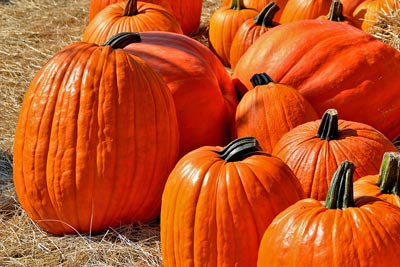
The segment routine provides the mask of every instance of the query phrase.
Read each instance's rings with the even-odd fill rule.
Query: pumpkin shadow
[[[11,4],[11,1],[9,0],[0,0],[0,4]]]

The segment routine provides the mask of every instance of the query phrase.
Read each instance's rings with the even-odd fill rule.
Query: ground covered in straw
[[[0,0],[0,188],[0,262],[0,266],[158,266],[162,265],[160,250],[159,225],[157,221],[150,224],[137,226],[129,225],[116,229],[111,229],[101,234],[94,236],[75,236],[55,237],[47,234],[37,227],[26,215],[18,203],[12,181],[12,153],[13,139],[19,110],[23,96],[34,75],[49,58],[61,48],[80,39],[87,21],[87,16],[89,0]],[[381,15],[379,23],[370,33],[400,50],[400,10],[394,10]],[[211,14],[219,5],[220,1],[214,0],[205,0],[203,5],[202,26],[199,33],[195,38],[207,45],[207,23]]]

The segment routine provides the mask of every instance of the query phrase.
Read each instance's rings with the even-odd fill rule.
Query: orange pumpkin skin
[[[400,226],[400,209],[384,201],[369,197],[356,200],[355,207],[343,209],[326,209],[321,202],[314,199],[304,199],[291,206],[278,215],[267,229],[262,239],[259,250],[259,255],[257,267],[280,267],[284,266],[309,267],[353,266],[376,267],[399,266],[400,260],[398,256],[400,232],[398,230]]]
[[[237,98],[235,89],[228,73],[216,56],[206,47],[197,41],[184,35],[164,32],[144,32],[140,34],[141,40],[127,45],[124,50],[141,58],[160,74],[168,86],[174,99],[180,132],[180,157],[192,150],[205,145],[219,145],[223,146],[229,143],[232,139],[231,135],[237,103]]]
[[[328,14],[331,4],[331,0],[290,0],[286,5],[280,18],[279,23],[283,24],[299,20],[314,19],[322,15]]]
[[[360,122],[370,125],[380,131],[391,140],[400,134],[400,125],[396,116],[400,113],[400,100],[397,96],[400,86],[400,76],[397,72],[400,68],[400,53],[392,47],[383,43],[369,34],[350,25],[330,21],[314,20],[316,19],[295,22],[277,26],[267,32],[256,41],[243,55],[235,67],[232,78],[240,91],[252,89],[250,79],[254,73],[268,73],[275,82],[287,84],[297,89],[311,104],[320,116],[329,108],[336,108],[340,113],[342,119]]]
[[[344,120],[339,120],[333,110],[328,110],[324,115],[323,119],[302,124],[293,129],[284,135],[282,137],[274,147],[272,154],[282,159],[292,170],[300,181],[307,196],[319,200],[323,200],[326,196],[331,177],[338,167],[338,163],[344,160],[348,160],[354,162],[357,167],[354,176],[354,181],[366,175],[372,175],[379,172],[381,161],[385,152],[392,151],[396,151],[396,149],[389,139],[375,129],[363,123]],[[320,130],[324,128],[336,133],[327,135]]]
[[[361,178],[354,182],[354,196],[356,197],[370,196],[378,198],[390,203],[400,208],[400,187],[399,183],[400,171],[400,152],[386,152],[384,155],[379,173],[380,174],[366,176]]]
[[[179,23],[172,14],[160,6],[135,0],[128,0],[128,2],[117,3],[108,6],[101,11],[96,16],[87,26],[84,31],[82,41],[91,43],[102,44],[111,37],[121,32],[134,32],[157,31],[165,31],[179,33],[183,34]]]
[[[223,6],[218,9],[214,12],[210,18],[209,23],[209,34],[208,38],[210,49],[219,57],[224,66],[230,67],[230,53],[232,42],[238,29],[242,23],[249,19],[256,17],[258,13],[258,11],[254,9],[245,7],[242,0],[233,0],[231,6]]]
[[[266,80],[256,83],[254,89],[248,91],[240,101],[237,107],[236,114],[236,128],[238,137],[253,136],[258,140],[263,150],[267,153],[272,153],[273,148],[282,136],[297,126],[310,121],[318,120],[318,116],[314,109],[308,102],[296,89],[284,84],[278,84],[267,78]],[[257,74],[252,78],[263,77],[263,74]]]
[[[30,218],[45,230],[53,234],[98,232],[108,227],[116,227],[124,223],[148,222],[158,216],[160,211],[162,191],[169,173],[177,161],[179,136],[176,116],[172,97],[166,85],[158,74],[140,58],[132,56],[120,49],[114,49],[108,45],[103,47],[81,42],[71,44],[60,51],[41,68],[32,81],[23,101],[16,130],[14,149],[14,162],[13,177],[18,199]]]
[[[279,6],[273,2],[268,5],[255,17],[247,20],[242,23],[239,27],[232,41],[230,52],[230,64],[232,69],[234,69],[237,63],[240,58],[245,52],[261,35],[280,23],[274,22],[275,14],[280,10]]]
[[[125,2],[128,0],[92,0],[90,1],[89,10],[89,16],[88,18],[89,22],[103,9],[109,5],[112,4],[121,2]],[[170,8],[169,0],[142,0],[142,2],[152,3],[163,7],[169,11],[171,11],[171,6]]]
[[[180,24],[184,34],[190,36],[195,34],[198,30],[200,25],[201,19],[202,8],[203,0],[169,0],[170,6],[171,6],[172,14],[176,17]]]
[[[204,146],[191,152],[181,158],[169,176],[163,195],[160,225],[161,235],[160,239],[164,266],[182,266],[186,267],[199,266],[256,266],[258,246],[262,235],[268,225],[278,213],[304,196],[299,182],[290,170],[280,159],[261,152],[256,152],[243,158],[232,161],[226,161],[220,157],[222,147]]]

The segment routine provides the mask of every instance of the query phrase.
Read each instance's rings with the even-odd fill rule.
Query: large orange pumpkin
[[[126,223],[147,222],[159,216],[162,192],[169,173],[177,161],[179,136],[177,121],[173,100],[167,86],[159,75],[141,59],[125,52],[116,45],[99,45],[80,42],[71,44],[54,55],[38,72],[31,83],[22,103],[15,135],[13,177],[17,195],[20,203],[28,215],[44,229],[53,234],[97,232]]]
[[[262,239],[259,250],[258,267],[286,267],[290,266],[303,267],[327,267],[336,266],[351,267],[355,266],[374,267],[400,266],[400,258],[398,254],[400,247],[400,209],[386,202],[373,197],[354,199],[353,194],[352,176],[355,167],[353,163],[344,160],[339,167],[333,177],[325,203],[311,198],[299,201],[282,212],[275,218],[266,231]]]
[[[125,42],[124,46],[125,51],[138,56],[148,63],[151,67],[159,73],[167,84],[172,94],[175,103],[180,133],[180,157],[196,148],[207,145],[218,145],[223,146],[229,143],[232,139],[231,135],[237,103],[236,91],[226,70],[216,56],[205,46],[199,42],[184,35],[165,32],[144,32],[142,33],[129,33],[121,34],[119,41]]]
[[[266,73],[262,74],[255,74],[252,78],[252,82],[254,89],[248,91],[240,101],[237,107],[236,114],[236,128],[238,137],[254,136],[259,142],[264,152],[271,153],[275,145],[283,135],[297,126],[307,122],[317,120],[318,116],[314,109],[308,102],[296,89],[284,84],[276,84]]]
[[[89,22],[103,9],[109,5],[112,4],[120,2],[125,2],[128,0],[90,0],[89,11]],[[169,11],[172,11],[169,2],[169,0],[141,0],[142,2],[146,2],[155,4],[159,5],[163,7]]]
[[[279,159],[261,151],[256,139],[249,137],[235,140],[225,147],[205,146],[186,154],[177,164],[169,177],[163,194],[161,215],[160,222],[161,234],[160,238],[164,267],[179,266],[185,267],[204,266],[214,267],[225,266],[247,267],[256,265],[258,248],[262,235],[272,220],[278,213],[297,201],[303,198],[304,194],[298,181],[289,168]]]
[[[381,161],[385,152],[397,150],[390,140],[374,128],[362,123],[338,119],[337,110],[331,109],[326,111],[321,120],[308,122],[298,126],[287,133],[278,141],[274,147],[272,154],[282,159],[293,171],[300,181],[306,194],[306,196],[320,200],[324,200],[330,183],[330,179],[341,161],[346,160],[354,162],[357,167],[354,177],[355,180],[367,175],[373,175],[379,172]]]
[[[98,13],[92,21],[87,26],[84,31],[82,41],[92,43],[101,44],[108,40],[111,37],[121,32],[134,32],[157,31],[165,31],[179,33],[183,33],[179,23],[173,15],[165,9],[160,6],[154,4],[133,0],[129,0],[126,2],[116,3],[108,6]]]
[[[400,123],[398,119],[400,112],[400,99],[398,95],[400,88],[400,52],[367,33],[353,26],[341,23],[313,19],[294,22],[277,26],[262,35],[243,55],[235,67],[232,78],[237,86],[245,89],[253,89],[250,80],[254,73],[266,72],[275,82],[288,84],[297,89],[311,104],[320,116],[329,108],[334,108],[339,111],[343,119],[365,123],[379,130],[391,140],[400,134]]]
[[[384,155],[379,173],[380,174],[366,176],[361,178],[354,182],[354,196],[356,197],[371,196],[379,198],[384,200],[399,207],[400,207],[400,152],[386,152]]]

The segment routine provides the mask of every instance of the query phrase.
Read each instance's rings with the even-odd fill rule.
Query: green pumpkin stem
[[[327,16],[327,19],[332,21],[336,21],[340,22],[345,20],[344,16],[343,15],[343,4],[339,1],[341,0],[332,0],[332,1],[329,12]]]
[[[338,113],[336,109],[328,109],[323,115],[320,126],[318,130],[317,135],[321,140],[325,140],[330,141],[328,140],[336,139],[340,137],[340,132],[338,126]]]
[[[328,191],[325,203],[325,207],[329,209],[342,209],[350,207],[354,207],[353,182],[353,174],[355,169],[355,165],[351,162],[346,160],[340,164],[338,168],[334,174],[330,185]]]
[[[104,46],[110,45],[113,49],[121,49],[128,45],[132,43],[137,43],[141,41],[140,33],[136,32],[121,32],[109,38],[106,42],[101,45]]]
[[[246,9],[246,6],[244,4],[244,0],[232,0],[232,3],[230,9],[235,10],[239,10]]]
[[[137,0],[128,0],[124,9],[123,16],[133,16],[138,14],[139,13],[137,7]]]
[[[265,73],[256,73],[258,74],[254,74],[251,78],[250,81],[253,87],[259,86],[261,85],[265,85],[269,83],[274,82],[270,76]]]
[[[400,152],[386,152],[383,157],[382,163],[380,169],[377,185],[380,187],[380,191],[385,194],[392,194],[399,195],[400,189],[399,181],[400,175]]]
[[[230,162],[239,161],[243,159],[252,154],[257,153],[262,151],[262,150],[256,138],[252,137],[242,137],[244,138],[239,138],[231,142],[221,150],[219,151],[214,151],[219,154],[221,158],[227,162]]]
[[[255,24],[258,25],[267,27],[270,26],[270,27],[274,26],[274,24],[273,20],[275,15],[279,10],[280,9],[278,5],[275,2],[271,2],[266,5],[254,19]]]

